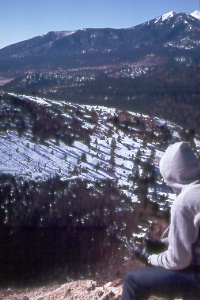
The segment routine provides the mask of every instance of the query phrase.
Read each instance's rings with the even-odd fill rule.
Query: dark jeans
[[[168,297],[173,299],[175,297],[180,297],[185,300],[193,300],[200,299],[200,270],[196,271],[190,268],[187,268],[183,270],[168,270],[164,268],[151,266],[152,267],[147,267],[136,269],[127,274],[124,279],[124,283],[122,296],[121,300],[144,300],[148,299],[151,295],[163,297]]]

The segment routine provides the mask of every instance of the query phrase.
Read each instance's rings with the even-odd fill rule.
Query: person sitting
[[[172,188],[176,195],[175,199],[171,207],[171,211],[169,231],[167,239],[159,241],[158,240],[146,241],[151,244],[151,248],[160,248],[163,252],[151,254],[146,251],[147,247],[140,251],[137,244],[133,243],[130,247],[135,256],[144,262],[147,266],[133,270],[125,276],[123,285],[122,300],[141,300],[148,299],[151,295],[163,297],[167,297],[173,299],[179,297],[183,299],[191,300],[200,299],[200,237],[199,233],[200,221],[200,163],[187,142],[179,142],[169,146],[160,161],[159,166],[161,175],[167,184]]]

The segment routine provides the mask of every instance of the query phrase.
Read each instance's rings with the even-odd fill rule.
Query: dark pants
[[[124,279],[124,283],[122,296],[121,300],[144,300],[148,299],[151,295],[163,297],[168,297],[173,299],[175,297],[180,297],[185,300],[193,300],[200,299],[200,270],[195,271],[190,268],[183,270],[177,271],[164,269],[166,268],[151,266],[153,267],[147,267],[136,269],[127,274]]]

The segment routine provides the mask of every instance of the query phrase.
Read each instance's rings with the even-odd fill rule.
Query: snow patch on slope
[[[19,177],[21,176],[27,180],[43,181],[58,175],[64,180],[73,180],[77,178],[85,179],[92,181],[106,179],[117,179],[119,185],[128,196],[135,202],[136,198],[134,191],[135,187],[133,182],[127,178],[132,174],[134,166],[134,160],[138,151],[142,151],[142,162],[147,161],[151,154],[152,148],[155,148],[155,157],[157,161],[162,155],[162,151],[155,145],[147,143],[145,147],[140,148],[144,141],[141,134],[137,135],[137,129],[133,130],[133,134],[128,134],[121,128],[116,129],[108,119],[118,114],[116,108],[108,108],[101,106],[96,106],[78,105],[34,97],[18,96],[21,100],[26,98],[42,106],[61,107],[66,121],[71,118],[70,114],[78,108],[82,111],[84,118],[84,122],[82,119],[82,127],[91,129],[90,141],[89,145],[79,140],[75,140],[72,145],[68,145],[61,141],[57,142],[52,138],[47,140],[44,145],[33,141],[30,130],[20,137],[16,131],[12,130],[8,130],[5,132],[0,132],[0,172],[10,174]],[[88,122],[89,118],[88,112],[94,110],[98,115],[98,122],[95,124]],[[114,159],[113,166],[111,162],[112,143],[115,142]],[[166,122],[155,117],[154,120],[158,125],[164,125]],[[169,123],[171,127],[172,132],[176,132],[175,139],[179,136],[175,129],[176,127]],[[143,115],[143,119],[148,125],[149,117]],[[139,117],[138,113],[129,112],[129,115]],[[95,130],[90,128],[95,126]],[[66,111],[66,104],[68,108]]]

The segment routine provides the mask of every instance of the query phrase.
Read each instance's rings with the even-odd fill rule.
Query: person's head
[[[175,193],[179,194],[184,186],[193,182],[200,179],[200,163],[193,151],[190,147],[188,143],[184,142],[179,142],[169,146],[160,161],[159,165],[161,174],[166,183],[171,186]]]

